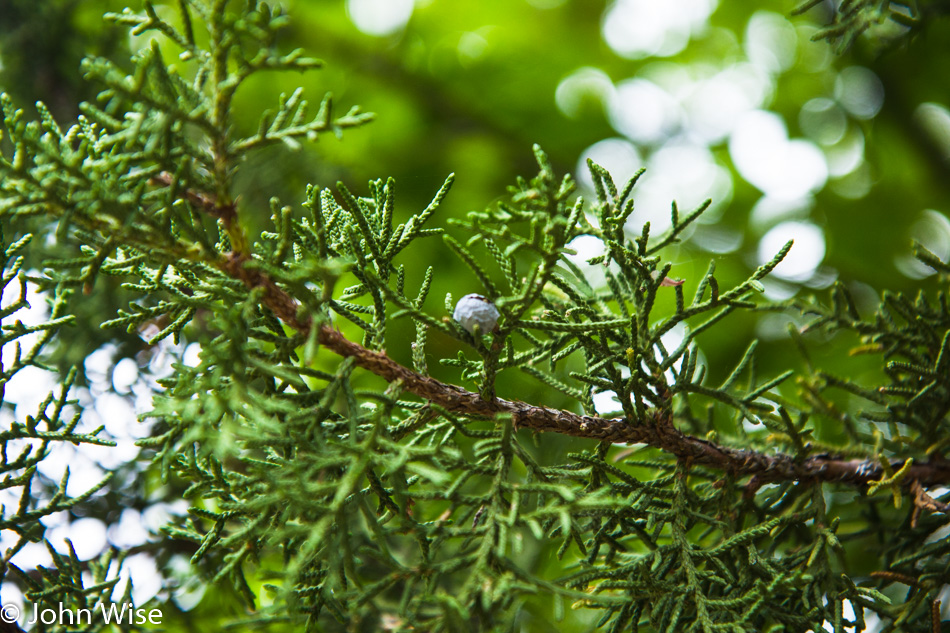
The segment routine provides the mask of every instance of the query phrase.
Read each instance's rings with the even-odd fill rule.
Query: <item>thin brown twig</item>
[[[771,454],[719,445],[681,432],[654,410],[650,420],[610,419],[579,414],[554,408],[498,398],[488,401],[477,394],[417,373],[391,359],[384,353],[372,351],[345,338],[340,332],[325,324],[320,324],[317,336],[319,343],[340,356],[353,358],[355,364],[391,382],[401,381],[404,389],[451,412],[484,417],[509,415],[517,427],[615,443],[646,444],[696,464],[718,469],[740,476],[753,475],[756,486],[775,481],[807,481],[844,483],[862,486],[885,475],[882,465],[876,461],[850,460],[824,455],[801,459],[785,454]],[[243,266],[247,257],[232,253],[222,261],[222,269],[251,288],[262,288],[264,304],[287,324],[304,334],[308,334],[314,322],[298,317],[298,303],[263,272]],[[936,461],[928,463],[912,463],[905,480],[927,486],[950,483],[950,461]],[[899,470],[905,462],[890,463],[891,468]]]
[[[918,587],[920,582],[915,578],[898,572],[886,571],[872,571],[869,575],[873,578],[881,579],[890,582],[897,582],[912,587]]]

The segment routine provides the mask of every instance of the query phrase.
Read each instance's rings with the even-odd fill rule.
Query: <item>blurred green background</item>
[[[950,114],[943,70],[950,61],[947,26],[936,20],[910,38],[892,21],[873,28],[840,56],[827,42],[810,40],[830,17],[824,5],[792,18],[793,2],[722,4],[712,0],[649,2],[645,0],[487,0],[471,4],[439,0],[284,0],[278,4],[292,17],[281,46],[301,49],[326,61],[324,69],[304,75],[262,74],[241,90],[235,111],[236,123],[246,133],[254,130],[261,112],[301,84],[314,107],[328,90],[340,114],[355,103],[378,116],[369,126],[298,148],[282,147],[257,154],[243,165],[234,184],[251,220],[265,224],[271,195],[292,206],[302,202],[306,183],[327,187],[339,180],[364,193],[367,179],[394,176],[403,217],[426,203],[450,171],[458,177],[442,213],[456,217],[497,200],[516,176],[533,174],[532,142],[541,144],[559,170],[575,172],[584,186],[587,156],[611,169],[619,181],[645,166],[629,228],[635,233],[649,219],[656,235],[667,225],[672,200],[685,210],[710,197],[714,202],[687,244],[672,254],[673,275],[695,285],[712,258],[727,284],[770,258],[786,239],[796,238],[796,246],[767,289],[771,299],[790,296],[804,287],[821,290],[839,279],[850,285],[865,310],[875,305],[877,290],[916,288],[930,271],[911,258],[911,239],[919,240],[944,259],[950,256]],[[44,99],[62,119],[74,118],[77,101],[94,98],[96,87],[84,84],[77,71],[83,52],[115,57],[148,43],[101,19],[105,11],[120,11],[127,2],[110,0],[0,0],[0,82],[21,104]],[[476,291],[475,282],[439,243],[428,254],[443,272],[434,297]],[[758,322],[758,333],[768,340],[785,337],[785,324],[776,317]]]
[[[797,240],[791,255],[766,284],[766,297],[777,299],[824,290],[839,279],[851,289],[864,316],[870,313],[884,288],[912,292],[938,284],[929,269],[912,259],[911,242],[916,239],[946,261],[950,256],[950,101],[945,74],[950,64],[950,26],[934,20],[912,36],[892,21],[876,25],[841,55],[827,42],[810,40],[831,17],[824,5],[792,18],[793,2],[718,3],[714,0],[415,0],[285,0],[279,3],[292,18],[280,44],[287,50],[299,47],[327,62],[323,70],[303,75],[273,74],[257,77],[238,94],[235,125],[250,134],[262,112],[301,84],[314,107],[329,90],[340,113],[356,104],[378,116],[371,125],[346,132],[342,140],[326,134],[313,146],[271,148],[247,160],[234,179],[244,218],[258,232],[269,217],[268,199],[276,195],[283,204],[300,205],[307,183],[328,187],[340,180],[364,195],[366,180],[393,176],[397,184],[397,222],[426,205],[449,172],[458,176],[434,226],[500,199],[516,176],[535,174],[531,143],[541,144],[558,170],[577,173],[585,193],[584,161],[590,156],[623,179],[645,166],[629,228],[633,235],[649,220],[656,235],[668,224],[671,201],[685,211],[712,197],[712,206],[685,243],[666,253],[690,296],[712,259],[724,286],[742,280],[790,239]],[[78,101],[95,98],[97,88],[83,83],[77,69],[84,53],[118,58],[148,43],[101,19],[103,12],[121,10],[126,3],[109,0],[0,0],[0,83],[21,105],[43,99],[63,121],[76,117]],[[712,383],[727,375],[753,337],[760,337],[759,375],[772,376],[789,367],[804,367],[788,336],[789,314],[741,314],[699,340]],[[415,249],[407,260],[409,288],[417,287],[427,264],[439,272],[428,306],[442,317],[442,297],[480,291],[475,279],[438,239],[427,249]],[[814,341],[814,365],[857,378],[880,370],[839,354],[855,341]],[[517,375],[502,378],[498,395],[556,406],[570,406],[540,384]],[[457,373],[434,362],[457,354],[456,343],[434,335],[429,341],[430,367],[443,380],[458,381]],[[405,320],[390,327],[390,355],[408,363],[411,326]],[[80,359],[114,333],[91,332],[76,344]],[[589,240],[578,241],[578,262],[597,254]],[[819,422],[819,438],[834,442],[836,430]],[[88,308],[90,313],[115,311],[106,299]]]

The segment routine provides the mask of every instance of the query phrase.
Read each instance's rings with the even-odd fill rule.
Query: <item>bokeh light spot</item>
[[[652,144],[661,142],[674,134],[680,126],[682,115],[678,102],[665,90],[650,80],[636,78],[620,82],[609,104],[609,119],[614,128],[623,135],[640,144]]]
[[[847,116],[833,100],[825,98],[815,98],[807,102],[801,109],[799,113],[799,123],[802,130],[809,138],[822,145],[833,145],[842,139],[848,127]]]
[[[56,551],[61,554],[69,554],[69,548],[65,540],[70,539],[79,560],[88,560],[96,556],[107,546],[106,527],[102,521],[92,518],[80,518],[69,524],[61,525],[51,529],[48,538],[49,542]]]
[[[763,231],[768,227],[772,226],[781,221],[804,218],[809,215],[814,205],[814,199],[810,197],[791,199],[784,199],[767,196],[762,196],[755,204],[749,216],[749,223],[752,228],[758,231]]]
[[[927,102],[917,107],[914,113],[913,118],[927,133],[939,147],[946,158],[950,158],[950,111],[945,107],[937,103]]]
[[[691,240],[702,249],[712,253],[723,254],[734,252],[742,245],[743,235],[740,231],[720,226],[704,226],[692,236]]]
[[[820,228],[808,222],[786,221],[774,227],[765,234],[759,242],[758,257],[760,265],[769,262],[789,240],[794,240],[794,245],[783,261],[775,268],[772,274],[780,279],[792,281],[804,281],[813,276],[824,257],[826,249],[824,234]]]
[[[132,386],[138,379],[139,375],[137,363],[131,358],[123,358],[115,365],[112,375],[113,388],[117,393],[126,394],[130,392]]]
[[[729,152],[734,164],[742,177],[768,195],[780,198],[792,199],[803,197],[821,189],[827,180],[828,171],[824,155],[814,143],[800,139],[789,140],[784,122],[777,114],[764,111],[753,111],[744,116],[730,137]]]
[[[348,15],[356,27],[361,31],[367,34],[377,36],[386,36],[394,33],[404,28],[411,16],[414,5],[413,0],[347,0],[346,6]]]
[[[831,181],[830,186],[831,190],[842,198],[853,200],[859,199],[865,197],[870,191],[873,182],[870,169],[867,162],[862,161],[856,168],[844,176]]]
[[[120,520],[108,528],[108,539],[115,547],[126,548],[138,546],[148,541],[149,534],[143,523],[141,515],[139,512],[131,508],[125,508],[120,515]]]
[[[683,105],[688,123],[686,127],[689,137],[706,144],[716,144],[724,140],[732,131],[743,114],[762,106],[771,91],[771,83],[768,77],[749,63],[741,63],[725,69],[709,77],[696,82],[683,101]]]
[[[745,37],[745,52],[751,63],[771,73],[780,73],[791,67],[796,60],[797,38],[796,30],[790,22],[781,15],[766,11],[759,11],[752,15],[748,22]]]
[[[650,221],[653,235],[671,227],[671,201],[676,201],[682,215],[700,205],[707,199],[713,199],[710,217],[715,216],[715,212],[728,204],[732,195],[732,179],[729,171],[717,163],[708,147],[685,143],[671,143],[657,150],[647,161],[647,170],[634,191],[636,206],[627,228],[639,235],[643,222]],[[693,232],[687,228],[687,235]]]
[[[669,56],[677,54],[685,48],[691,36],[700,33],[706,26],[707,20],[718,4],[718,0],[668,0],[664,2],[656,2],[649,0],[616,0],[605,13],[602,25],[603,37],[612,50],[622,57],[637,59],[652,56]]]
[[[622,406],[614,391],[595,392],[592,396],[595,411],[600,415],[604,415],[615,414],[622,410]]]
[[[120,601],[131,580],[132,586],[132,599],[135,604],[143,604],[155,596],[162,588],[162,575],[159,571],[155,561],[149,554],[135,554],[125,559],[120,574],[120,579],[113,590],[110,598],[114,601]]]
[[[489,46],[489,42],[485,36],[488,33],[474,32],[466,32],[461,35],[457,47],[459,60],[463,67],[470,66],[484,56]]]
[[[555,99],[558,109],[569,118],[578,118],[584,113],[585,105],[592,102],[602,107],[608,104],[614,93],[614,87],[612,82],[605,72],[599,69],[591,67],[584,67],[575,71],[560,82],[555,93]]]
[[[603,255],[605,251],[604,242],[600,239],[592,235],[582,235],[575,238],[568,244],[568,248],[576,252],[572,255],[568,253],[567,258],[577,266],[589,266],[587,260]]]
[[[576,171],[578,183],[590,193],[594,188],[587,164],[588,159],[605,168],[611,175],[616,183],[621,186],[644,164],[634,145],[625,139],[612,138],[597,142],[583,151],[577,165]]]
[[[865,141],[863,132],[857,126],[851,125],[845,136],[837,143],[829,147],[825,148],[825,152],[829,174],[833,177],[843,177],[856,169],[863,163],[864,157]]]
[[[852,66],[842,70],[836,79],[834,93],[837,100],[853,117],[860,119],[870,119],[877,115],[883,105],[884,97],[884,88],[882,83],[875,73],[866,68],[858,66]]]

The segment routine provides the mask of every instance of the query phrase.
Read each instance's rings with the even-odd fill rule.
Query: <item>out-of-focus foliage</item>
[[[943,1],[919,2],[897,2],[873,0],[845,0],[829,7],[821,0],[808,0],[794,9],[793,14],[801,14],[820,5],[831,10],[833,17],[832,21],[815,35],[814,40],[827,40],[838,45],[839,52],[846,50],[863,34],[871,30],[870,38],[888,42],[902,38],[927,27],[934,18],[938,19],[947,12],[947,6]]]
[[[584,196],[595,198],[595,180],[587,175],[586,157],[606,166],[619,182],[647,167],[634,193],[637,206],[619,218],[628,239],[637,236],[647,220],[655,236],[670,228],[670,201],[685,209],[712,198],[712,206],[663,255],[672,265],[663,275],[686,280],[689,289],[706,284],[710,259],[725,289],[742,283],[771,259],[788,238],[797,241],[788,258],[763,282],[767,298],[778,301],[843,283],[831,310],[799,336],[808,316],[792,312],[737,311],[723,327],[695,334],[671,327],[659,344],[682,353],[684,339],[709,384],[734,386],[748,368],[753,376],[781,377],[786,369],[800,370],[799,387],[785,386],[775,398],[802,399],[813,415],[804,441],[804,418],[756,441],[780,442],[793,453],[810,440],[814,450],[869,444],[854,455],[928,456],[939,453],[947,339],[940,301],[916,304],[889,294],[884,315],[873,327],[854,316],[870,317],[881,290],[946,289],[933,270],[950,257],[950,105],[941,78],[950,60],[939,2],[922,5],[920,16],[893,4],[888,10],[917,19],[879,25],[879,4],[847,3],[833,12],[824,2],[793,16],[794,4],[748,5],[707,2],[488,0],[468,3],[411,0],[283,2],[293,20],[275,34],[276,53],[303,47],[328,63],[317,73],[253,73],[228,105],[227,131],[208,109],[163,121],[180,80],[162,78],[163,68],[177,67],[184,83],[200,92],[210,84],[190,58],[151,30],[131,37],[113,22],[98,21],[116,2],[0,2],[0,82],[22,103],[45,100],[53,112],[39,111],[49,138],[17,149],[35,157],[49,140],[57,124],[72,121],[82,98],[98,104],[81,111],[113,134],[94,148],[96,133],[81,127],[49,154],[66,157],[45,167],[62,170],[62,200],[35,199],[37,218],[20,218],[16,230],[52,236],[48,205],[78,209],[68,220],[82,227],[86,251],[74,251],[62,227],[55,239],[36,240],[17,266],[39,270],[50,258],[82,274],[71,278],[74,292],[56,294],[56,308],[77,316],[68,333],[49,343],[50,362],[64,373],[77,364],[76,383],[90,392],[131,398],[117,383],[97,388],[92,364],[82,362],[110,341],[111,362],[130,358],[144,372],[164,349],[181,361],[182,349],[148,345],[166,335],[202,342],[202,373],[182,363],[159,410],[158,438],[143,445],[166,453],[153,467],[126,471],[130,488],[85,498],[71,493],[87,510],[68,510],[68,525],[86,514],[118,526],[126,504],[144,511],[152,503],[199,497],[191,520],[182,520],[160,546],[139,548],[158,559],[168,579],[159,597],[172,615],[217,630],[221,619],[233,619],[239,596],[271,595],[263,588],[281,574],[283,562],[256,535],[253,496],[240,486],[267,482],[288,492],[289,519],[274,538],[301,545],[306,551],[329,533],[345,502],[332,496],[310,523],[292,512],[311,508],[292,494],[355,491],[363,476],[381,501],[379,508],[360,505],[367,540],[416,539],[424,558],[425,540],[484,537],[485,527],[476,529],[484,517],[491,529],[562,537],[568,562],[582,566],[605,550],[622,551],[613,541],[645,527],[607,522],[595,532],[596,547],[586,552],[576,517],[605,510],[568,489],[529,482],[552,506],[535,508],[523,524],[504,524],[510,506],[507,472],[513,460],[533,476],[551,475],[571,443],[557,436],[542,440],[542,465],[535,467],[510,430],[477,429],[460,447],[498,466],[493,490],[476,490],[451,508],[465,508],[467,522],[456,534],[440,536],[439,516],[399,515],[402,490],[380,484],[375,471],[397,458],[415,466],[396,470],[396,478],[438,489],[458,457],[449,448],[400,450],[382,430],[395,414],[409,430],[423,416],[395,392],[376,392],[376,405],[346,416],[327,404],[340,392],[348,406],[364,397],[325,356],[312,368],[290,377],[295,345],[308,350],[307,341],[296,341],[264,310],[257,299],[213,269],[214,256],[246,245],[232,243],[238,235],[200,215],[201,199],[174,206],[175,196],[189,188],[237,201],[247,235],[268,231],[261,249],[270,265],[291,256],[310,261],[291,230],[305,201],[313,214],[324,187],[342,179],[345,188],[335,189],[342,206],[327,205],[339,223],[321,238],[330,242],[334,259],[288,272],[270,271],[282,283],[309,299],[316,315],[326,298],[310,286],[329,287],[354,261],[377,276],[357,279],[362,287],[335,297],[333,310],[351,323],[372,314],[364,344],[381,348],[385,329],[388,354],[447,381],[551,407],[633,408],[633,400],[610,401],[624,379],[586,367],[582,388],[525,365],[525,372],[506,371],[495,386],[486,346],[471,358],[458,357],[478,342],[439,320],[451,306],[422,313],[419,299],[403,289],[424,287],[432,298],[482,292],[494,298],[530,288],[487,243],[481,255],[500,266],[497,288],[457,229],[439,246],[412,251],[412,265],[401,271],[384,256],[399,251],[399,226],[417,222],[448,173],[458,174],[439,212],[461,219],[467,211],[509,199],[503,195],[513,176],[537,170],[527,149],[538,141],[552,162],[541,173],[575,172]],[[889,541],[886,562],[900,568],[889,580],[868,581],[883,569],[862,552],[910,521],[913,503],[899,510],[843,487],[823,496],[787,489],[763,492],[770,504],[795,506],[815,530],[797,524],[742,525],[749,506],[715,519],[715,504],[732,503],[733,483],[689,489],[671,462],[644,463],[669,477],[634,495],[644,507],[672,507],[671,521],[655,523],[666,541],[647,571],[688,583],[692,600],[657,585],[672,627],[680,613],[693,618],[702,601],[694,597],[725,572],[704,567],[697,578],[663,557],[675,549],[680,561],[745,548],[784,556],[790,567],[753,572],[755,553],[732,573],[746,591],[734,606],[738,627],[755,600],[809,588],[808,622],[827,616],[838,627],[844,606],[855,609],[866,599],[887,620],[878,584],[916,623],[929,622],[929,601],[940,593],[943,519],[931,515],[909,534],[936,541],[926,569],[918,569],[908,541]],[[307,441],[359,427],[363,444],[347,447],[313,467],[310,488],[295,490],[282,464],[294,447],[282,446],[277,425],[251,438],[227,426],[194,430],[181,411],[206,421],[250,394],[255,399],[276,389],[273,417],[306,425],[287,410],[323,410],[323,429]],[[378,586],[346,586],[352,543],[336,533],[341,555],[323,567],[288,553],[292,571],[311,575],[294,589],[303,604],[333,610],[358,601],[361,610],[408,575],[382,550]],[[533,540],[534,573],[563,580],[561,598],[577,599],[575,606],[601,606],[613,622],[630,621],[631,609],[612,610],[610,597],[586,599],[573,593],[593,582],[605,594],[623,592],[625,581],[602,571],[570,571]],[[323,133],[330,124],[283,133],[301,122],[296,120],[298,85],[312,98],[330,89],[336,103],[359,104],[378,115],[363,129],[347,132],[345,142]],[[513,571],[493,568],[494,587],[463,586],[462,599],[478,594],[486,613],[512,606],[498,586],[515,594],[533,586]],[[565,245],[579,253],[572,261],[590,276],[594,285],[634,296],[645,278],[619,285],[585,263],[602,243],[586,234]],[[631,485],[594,448],[583,458],[596,464],[580,474],[557,470],[565,485]],[[888,411],[876,413],[892,423],[875,444],[875,436],[836,416],[839,407],[854,412],[862,396]],[[740,433],[744,412],[725,426],[685,412],[678,420],[696,433]],[[541,628],[564,604],[550,595],[527,600],[526,613]],[[95,432],[68,438],[69,422],[49,417],[44,442],[99,441]],[[148,85],[122,92],[125,73],[135,74],[122,52],[138,53]],[[237,341],[253,341],[255,352],[242,358],[251,390],[232,376]],[[102,596],[116,582],[108,562],[87,564]],[[188,603],[186,576],[215,582],[198,604]],[[215,158],[215,139],[247,139],[222,166]],[[207,441],[215,431],[213,456],[199,451],[170,467],[193,439]],[[543,341],[526,339],[551,354],[569,338],[556,325]],[[559,630],[584,630],[597,620],[569,610]],[[405,621],[387,612],[371,613],[366,626],[398,627]],[[293,392],[333,375],[316,402]],[[578,297],[545,298],[552,314],[566,314]],[[92,172],[74,174],[70,156],[101,160]],[[849,357],[848,350],[888,353],[891,364]],[[138,204],[163,206],[165,215],[143,217],[126,211]],[[78,559],[53,560],[59,568],[72,568],[71,582],[82,588]],[[29,536],[42,514],[43,505],[14,527]],[[477,214],[470,225],[484,239],[485,224],[507,219]],[[446,599],[440,618],[465,621],[457,604]],[[176,4],[157,5],[155,17],[180,21]],[[929,267],[913,257],[912,239],[932,251]],[[387,320],[380,309],[388,300],[410,318]],[[141,128],[109,117],[129,111],[143,116]],[[380,512],[400,516],[397,528],[379,528]],[[678,289],[658,299],[661,309],[675,310]],[[110,156],[110,146],[132,155],[120,169]],[[693,504],[701,515],[685,522],[672,516]],[[144,290],[173,298],[149,303],[135,300]],[[326,258],[317,223],[309,247]],[[264,450],[244,463],[235,445]],[[156,191],[147,183],[166,171],[174,176]],[[452,561],[486,563],[498,550]],[[272,498],[260,498],[261,517],[272,518]],[[795,565],[818,566],[824,575],[808,578]],[[238,25],[249,38],[262,36],[254,22]],[[644,561],[629,562],[624,573],[644,573]],[[839,56],[821,36],[848,45]],[[888,581],[914,582],[909,596]],[[109,259],[116,245],[128,248],[125,259]],[[336,471],[358,473],[338,487]],[[260,553],[251,576],[240,569]],[[208,258],[195,264],[187,244]],[[101,330],[109,319],[128,331]],[[331,588],[340,598],[306,594]],[[81,68],[80,56],[105,55]],[[531,186],[516,193],[529,207]],[[153,250],[167,259],[134,259]],[[196,51],[208,43],[196,28]],[[13,468],[26,481],[28,462]],[[273,110],[259,136],[262,111]],[[377,452],[360,461],[359,454],[372,445]],[[94,101],[104,82],[112,92]],[[175,275],[165,276],[165,265],[176,262]],[[307,132],[320,133],[316,144],[306,142]],[[47,494],[56,495],[56,485],[43,481]],[[904,447],[908,427],[916,439]]]
[[[703,274],[708,256],[720,259],[720,273],[738,277],[760,263],[760,246],[767,235],[769,248],[798,232],[802,261],[786,273],[792,283],[771,286],[783,296],[802,283],[823,288],[838,277],[853,285],[864,308],[874,305],[872,288],[910,289],[927,270],[914,265],[909,241],[924,238],[938,254],[949,247],[948,227],[939,217],[948,209],[950,114],[940,78],[950,56],[945,43],[950,30],[934,7],[926,29],[895,39],[871,30],[839,57],[827,42],[810,40],[835,17],[822,4],[794,17],[795,2],[750,7],[709,2],[680,3],[487,0],[462,8],[451,2],[316,1],[282,3],[295,18],[279,41],[285,51],[302,46],[330,62],[320,74],[259,77],[238,98],[235,119],[250,134],[268,95],[303,85],[308,92],[332,91],[336,99],[359,104],[380,115],[370,130],[340,143],[305,144],[292,160],[280,161],[289,148],[276,147],[251,160],[238,174],[235,187],[245,200],[263,206],[272,194],[292,202],[307,182],[360,182],[392,174],[404,200],[419,206],[450,170],[459,174],[451,203],[462,211],[479,208],[504,189],[509,174],[531,170],[523,149],[537,141],[560,170],[576,172],[589,152],[622,180],[642,165],[648,167],[632,228],[648,219],[665,223],[671,198],[687,208],[710,196],[715,204],[672,273],[685,279]],[[55,65],[32,53],[28,73],[16,58],[37,45],[28,34],[0,41],[4,78],[21,101],[61,102],[51,90],[15,77],[41,77],[58,69],[73,85],[82,51],[101,52],[109,40],[138,49],[145,42],[99,22],[95,16],[122,5],[102,2],[54,3],[22,3],[51,22],[75,24],[74,37],[87,31],[89,43],[58,52]],[[41,18],[10,11],[0,21],[10,34],[27,34],[43,29]],[[773,339],[784,336],[785,325],[774,319],[759,326]],[[436,293],[453,290],[436,279]],[[83,338],[102,345],[99,332]]]

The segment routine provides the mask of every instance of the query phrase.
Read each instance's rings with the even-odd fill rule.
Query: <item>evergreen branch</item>
[[[749,449],[734,449],[686,434],[673,427],[665,413],[652,409],[645,420],[609,419],[575,413],[545,406],[495,398],[489,401],[477,394],[418,373],[401,365],[383,353],[370,350],[345,338],[340,332],[325,324],[320,324],[317,337],[320,344],[391,383],[399,381],[404,389],[450,412],[482,417],[510,416],[516,427],[612,443],[647,444],[691,463],[725,471],[736,476],[753,476],[754,488],[766,483],[786,481],[812,481],[866,486],[886,478],[885,467],[874,460],[848,460],[829,455],[820,455],[801,460],[794,456],[780,453],[770,454]],[[224,260],[223,269],[252,288],[263,288],[263,301],[282,321],[306,335],[314,324],[308,319],[301,319],[297,311],[297,302],[264,273],[244,266],[246,259],[234,254]],[[902,460],[887,466],[902,473],[902,480],[928,486],[950,483],[950,462],[936,461],[909,464]]]
[[[314,141],[318,138],[319,134],[331,130],[337,131],[344,128],[361,126],[374,118],[373,113],[363,113],[357,108],[352,109],[342,118],[332,119],[332,101],[330,95],[325,96],[317,113],[311,121],[302,123],[308,103],[300,97],[303,89],[299,88],[289,97],[281,95],[277,113],[271,121],[268,116],[263,117],[256,135],[236,141],[230,149],[236,156],[274,143],[283,142],[294,148],[299,145],[295,138],[301,137]],[[286,120],[292,115],[291,121]]]

